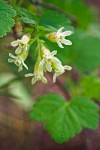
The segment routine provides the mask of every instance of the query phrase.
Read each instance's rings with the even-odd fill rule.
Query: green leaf
[[[39,25],[44,26],[47,28],[52,29],[54,31],[55,31],[62,27],[65,27],[65,29],[69,29],[73,30],[73,28],[71,24],[71,21],[63,15],[58,13],[54,11],[47,11],[40,17],[39,24]]]
[[[49,95],[45,95],[40,98],[33,108],[30,114],[30,116],[32,119],[36,117],[36,120],[41,121],[46,121],[47,118],[50,117],[51,114],[62,105],[63,106],[65,102],[65,100],[61,97],[56,96],[58,95],[51,94]],[[37,109],[40,108],[42,109]]]
[[[67,53],[68,60],[69,58],[74,67],[78,69],[79,71],[83,72],[90,71],[97,68],[98,66],[99,68],[100,62],[100,57],[99,52],[100,54],[100,48],[99,50],[100,45],[99,38],[97,37],[90,36],[88,35],[84,32],[82,32],[78,30],[79,31],[77,31],[70,37],[73,44],[70,48],[69,46],[69,48],[66,53]]]
[[[12,8],[13,7],[8,4],[7,3],[6,1],[2,0],[0,0],[0,37],[6,36],[7,32],[10,32],[11,28],[13,27],[15,22],[14,21],[12,18],[16,16],[16,11]]]
[[[91,98],[96,100],[100,100],[100,79],[96,76],[98,75],[89,75],[82,77],[80,81],[80,85],[82,89],[82,94],[85,95],[89,96]]]
[[[36,25],[35,17],[31,12],[24,8],[18,7],[16,7],[17,12],[20,17],[21,20],[25,23],[34,25],[35,23]]]
[[[44,122],[44,127],[51,135],[51,136],[56,142],[61,143],[62,143],[69,140],[69,139],[73,137],[77,134],[84,128],[86,128],[93,129],[97,127],[99,117],[98,112],[98,106],[89,99],[86,97],[74,97],[70,102],[66,102],[63,98],[55,94],[49,94],[42,96],[35,104],[30,114],[31,119],[36,121],[40,121]]]
[[[88,28],[88,27],[92,21],[93,20],[92,13],[92,12],[88,5],[85,5],[87,4],[83,1],[85,0],[53,0],[55,1],[48,0],[44,0],[44,1],[49,3],[55,6],[56,7],[60,8],[62,10],[67,13],[76,17],[77,23],[80,28],[84,29]]]

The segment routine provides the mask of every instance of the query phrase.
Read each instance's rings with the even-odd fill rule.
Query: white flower
[[[56,82],[57,75],[58,76],[64,73],[66,69],[67,70],[71,70],[73,68],[67,65],[63,66],[60,60],[56,57],[54,56],[58,53],[57,52],[56,50],[51,52],[50,52],[49,48],[48,50],[45,46],[42,46],[41,49],[41,57],[42,59],[40,63],[39,62],[39,67],[43,69],[45,71],[50,71],[48,72],[54,71],[55,72],[53,78],[53,82]]]
[[[28,68],[26,64],[24,62],[25,58],[26,59],[28,55],[28,53],[24,53],[23,55],[23,53],[20,55],[14,56],[13,54],[9,53],[9,56],[12,57],[8,59],[9,64],[10,63],[12,63],[17,64],[15,65],[19,67],[18,72],[22,71],[23,69],[23,65],[28,71]]]
[[[68,65],[63,66],[60,60],[54,56],[58,53],[57,52],[56,50],[51,52],[50,52],[49,48],[48,50],[45,46],[42,46],[41,51],[41,57],[42,59],[39,65],[40,69],[41,68],[45,71],[50,71],[48,72],[54,71],[55,72],[53,78],[53,82],[56,82],[57,75],[58,76],[64,73],[66,69],[67,70],[71,70],[73,68],[69,66],[66,66]]]
[[[61,31],[65,28],[63,27],[61,27],[56,33],[56,41],[58,45],[60,48],[64,48],[62,44],[68,45],[72,45],[72,42],[69,40],[65,39],[66,36],[68,36],[72,34],[72,31],[68,30],[64,32]]]
[[[41,52],[42,50],[42,56],[41,57],[43,58],[39,65],[40,68],[44,68],[45,71],[47,71],[51,72],[52,70],[52,62],[55,54],[56,56],[57,52],[56,50],[51,52],[50,52],[49,48],[48,50],[45,46],[42,46]]]
[[[25,77],[33,77],[32,80],[32,84],[34,84],[38,81],[40,80],[44,83],[47,83],[47,79],[44,77],[44,73],[43,68],[41,68],[39,67],[40,61],[40,59],[38,59],[35,65],[34,69],[34,73],[30,73],[25,75]]]
[[[25,77],[33,77],[32,80],[32,84],[34,84],[38,81],[40,80],[44,83],[47,83],[47,79],[44,77],[42,72],[40,70],[39,73],[36,74],[35,72],[33,73],[26,74]]]
[[[23,50],[26,51],[27,51],[28,47],[29,47],[28,43],[30,39],[27,35],[22,35],[24,36],[20,39],[16,39],[18,40],[11,42],[11,45],[14,47],[18,46],[16,50],[15,51],[16,54],[20,54]]]
[[[72,67],[67,65],[63,66],[61,62],[58,58],[54,57],[52,65],[54,72],[55,72],[53,78],[53,82],[56,82],[56,78],[60,75],[62,75],[65,71],[66,70],[71,70],[72,68]]]

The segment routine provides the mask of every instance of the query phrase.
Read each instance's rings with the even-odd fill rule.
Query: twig
[[[38,0],[30,0],[33,4],[37,6],[41,6],[45,8],[48,8],[49,9],[57,12],[63,14],[63,15],[71,20],[74,26],[77,26],[77,21],[76,17],[64,12],[64,11],[53,5],[49,3],[41,2]]]

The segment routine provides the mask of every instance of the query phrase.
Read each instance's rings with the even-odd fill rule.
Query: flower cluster
[[[40,48],[40,50],[37,61],[34,68],[34,72],[32,73],[26,74],[25,77],[33,76],[32,80],[32,84],[33,84],[37,81],[41,80],[43,83],[47,83],[47,79],[44,77],[44,73],[48,71],[48,72],[52,72],[53,71],[54,73],[53,78],[53,82],[56,82],[56,79],[57,77],[65,72],[65,70],[71,70],[72,68],[72,67],[65,65],[67,66],[63,66],[60,60],[56,57],[54,56],[58,53],[57,52],[56,50],[51,52],[49,51],[51,50],[47,49],[44,45],[41,45]]]
[[[57,50],[52,51],[52,52],[45,46],[43,41],[38,39],[37,41],[38,43],[37,51],[38,53],[37,59],[34,68],[33,73],[29,73],[24,76],[27,77],[32,77],[32,84],[34,84],[38,81],[40,80],[44,83],[46,83],[48,82],[45,76],[45,72],[53,72],[53,82],[56,82],[56,78],[60,75],[62,75],[65,71],[66,70],[71,70],[72,68],[72,67],[67,65],[63,66],[61,61],[55,56],[57,54]],[[28,69],[27,65],[24,62],[26,59],[28,55],[29,51],[29,43],[30,39],[29,36],[25,35],[22,38],[12,42],[11,44],[13,47],[17,47],[15,51],[16,56],[12,55],[14,54],[9,53],[10,59],[9,57],[8,62],[13,63],[14,63],[19,67],[18,71],[21,71],[23,69],[23,65],[26,69]],[[65,37],[71,35],[72,33],[72,32],[68,30],[69,31],[62,32],[64,28],[65,27],[62,27],[56,32],[51,33],[45,36],[48,38],[53,42],[57,42],[57,43],[60,48],[64,48],[62,44],[69,45],[70,45],[73,43],[69,40],[65,39]]]
[[[13,63],[17,64],[15,65],[19,67],[18,72],[19,70],[19,72],[23,70],[23,66],[27,69],[29,68],[27,66],[24,62],[26,59],[28,55],[28,47],[29,47],[28,43],[30,39],[27,35],[24,35],[22,38],[12,42],[11,44],[13,47],[17,47],[15,51],[16,56],[12,55],[14,54],[9,53],[9,57],[10,57],[8,60],[8,62]]]

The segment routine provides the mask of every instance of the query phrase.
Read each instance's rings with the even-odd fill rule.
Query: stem
[[[77,27],[77,21],[76,17],[64,12],[64,11],[53,5],[49,3],[41,2],[38,0],[30,0],[31,2],[32,3],[37,6],[39,6],[50,9],[51,10],[55,11],[62,14],[66,17],[70,19],[75,27],[76,25]]]

